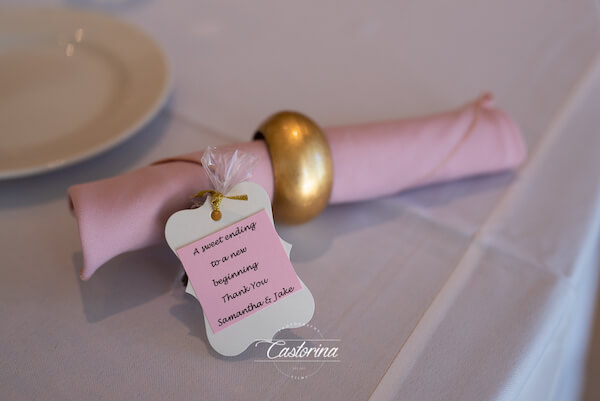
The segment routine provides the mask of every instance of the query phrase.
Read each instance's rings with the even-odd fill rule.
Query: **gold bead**
[[[213,210],[211,213],[211,218],[215,221],[219,221],[222,217],[222,213],[218,210]]]
[[[328,205],[333,183],[333,163],[327,138],[318,126],[311,119],[299,113],[286,111],[275,114],[262,123],[255,134],[254,139],[265,139],[272,162],[274,181],[273,212],[276,220],[290,224],[301,224],[314,218]]]

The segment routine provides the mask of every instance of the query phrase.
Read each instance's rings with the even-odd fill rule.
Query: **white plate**
[[[18,177],[58,168],[86,159],[119,144],[132,135],[153,117],[164,103],[170,87],[170,76],[167,61],[159,46],[149,37],[132,26],[105,15],[67,9],[0,9],[0,178]]]

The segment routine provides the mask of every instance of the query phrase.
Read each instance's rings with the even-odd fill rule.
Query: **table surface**
[[[563,378],[558,367],[546,375],[544,388],[532,388],[540,365],[555,347],[562,365],[577,368],[589,318],[589,294],[595,293],[600,219],[600,113],[600,29],[597,4],[591,1],[420,2],[303,1],[288,5],[278,1],[230,2],[217,1],[87,0],[18,1],[19,4],[80,6],[106,12],[138,25],[157,39],[171,59],[175,89],[166,107],[145,129],[117,148],[78,165],[43,175],[0,182],[0,390],[8,400],[154,399],[515,400],[534,390],[538,400],[555,398],[561,381],[576,395],[577,379]],[[178,261],[164,245],[120,256],[107,263],[88,283],[78,280],[82,258],[76,223],[68,211],[65,193],[69,185],[119,174],[162,157],[248,138],[263,118],[280,109],[302,110],[324,126],[403,118],[454,108],[486,90],[493,91],[499,104],[519,122],[530,151],[526,164],[518,171],[428,187],[369,202],[329,207],[319,218],[300,227],[279,227],[280,235],[295,246],[290,259],[316,299],[316,313],[311,323],[327,337],[340,339],[340,363],[324,365],[317,374],[303,381],[283,377],[272,365],[255,363],[259,351],[251,349],[236,358],[221,358],[208,345],[199,303],[183,292]],[[328,297],[329,286],[348,288],[338,298]]]

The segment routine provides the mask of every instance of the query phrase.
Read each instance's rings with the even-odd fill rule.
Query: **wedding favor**
[[[180,259],[188,277],[187,292],[196,297],[202,305],[207,336],[212,347],[222,355],[233,356],[241,353],[256,340],[271,339],[282,328],[300,327],[309,322],[313,315],[315,306],[314,299],[308,288],[297,275],[289,259],[291,245],[281,239],[275,230],[270,199],[265,190],[258,184],[247,182],[256,161],[256,157],[236,150],[207,148],[202,157],[202,165],[214,189],[201,191],[195,198],[207,198],[202,206],[177,212],[170,217],[166,223],[165,234],[168,244]]]

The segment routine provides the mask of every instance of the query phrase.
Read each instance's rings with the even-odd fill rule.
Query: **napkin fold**
[[[526,155],[525,145],[517,125],[503,112],[492,105],[492,94],[485,94],[477,100],[457,110],[432,116],[389,122],[327,128],[323,129],[329,140],[334,164],[334,180],[330,203],[351,202],[376,198],[418,186],[510,169],[522,163]],[[202,151],[163,160],[120,176],[72,186],[68,190],[70,206],[78,222],[83,254],[81,278],[87,281],[98,268],[116,255],[159,243],[164,241],[164,226],[169,216],[178,210],[190,207],[190,196],[200,190],[209,189],[209,181],[200,164]],[[251,181],[261,185],[272,198],[273,180],[270,157],[264,141],[253,141],[230,146],[255,155],[258,159]]]

